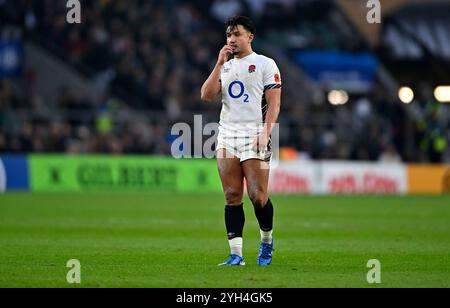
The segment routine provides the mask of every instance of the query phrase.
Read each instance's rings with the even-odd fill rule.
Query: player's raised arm
[[[213,102],[219,94],[221,90],[220,77],[222,67],[228,59],[229,55],[233,53],[232,47],[225,45],[221,50],[219,54],[217,63],[212,72],[201,88],[201,100],[205,102]]]

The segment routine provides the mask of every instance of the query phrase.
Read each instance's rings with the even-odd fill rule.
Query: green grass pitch
[[[295,197],[273,196],[275,211],[275,250],[273,265],[264,269],[256,265],[259,242],[258,226],[250,202],[245,200],[246,224],[244,235],[244,254],[248,265],[237,268],[221,268],[216,265],[225,260],[229,252],[223,218],[224,203],[221,195],[151,194],[9,194],[0,196],[0,287],[210,287],[214,288],[259,287],[267,288],[292,287],[450,287],[450,197]],[[69,285],[66,280],[67,271],[66,264],[69,259],[78,259],[81,263],[81,285]],[[366,278],[368,270],[366,266],[369,259],[378,259],[381,263],[381,285],[369,285]]]

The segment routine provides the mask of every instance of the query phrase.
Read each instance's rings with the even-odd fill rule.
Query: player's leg
[[[255,159],[250,159],[242,163],[244,173],[247,183],[247,188],[249,196],[253,204],[256,216],[259,223],[261,236],[261,242],[260,253],[258,259],[258,264],[264,266],[270,264],[272,260],[273,242],[272,234],[273,230],[273,225],[274,211],[272,203],[268,196],[268,187],[270,171],[269,163],[267,162]]]
[[[243,230],[245,222],[245,218],[242,201],[243,197],[243,174],[240,159],[232,155],[231,153],[224,149],[219,149],[217,153],[217,157],[219,174],[221,179],[226,202],[225,211],[225,222],[231,253],[230,259],[220,265],[244,265],[242,249],[243,245]]]

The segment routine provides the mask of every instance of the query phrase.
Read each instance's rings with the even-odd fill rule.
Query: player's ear
[[[254,39],[254,34],[250,33],[249,38],[249,43],[252,43]]]

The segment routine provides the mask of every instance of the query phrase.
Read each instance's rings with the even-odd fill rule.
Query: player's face
[[[245,29],[242,25],[238,25],[238,26],[233,28],[229,27],[226,32],[227,38],[227,44],[232,47],[235,55],[240,54],[247,51],[250,46],[251,42],[253,41],[254,35]]]

